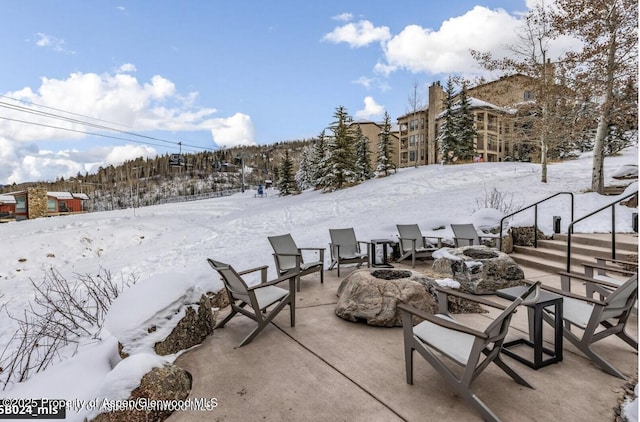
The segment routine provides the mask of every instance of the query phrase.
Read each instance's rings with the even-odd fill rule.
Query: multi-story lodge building
[[[529,77],[522,75],[513,75],[467,89],[467,93],[470,99],[470,109],[473,114],[477,136],[474,142],[478,160],[492,162],[513,158],[515,145],[519,139],[514,137],[514,112],[517,105],[534,99]],[[404,114],[397,119],[399,130],[396,152],[398,156],[397,167],[405,167],[440,163],[441,159],[437,138],[443,120],[444,102],[446,95],[440,83],[435,81],[428,89],[428,106]]]

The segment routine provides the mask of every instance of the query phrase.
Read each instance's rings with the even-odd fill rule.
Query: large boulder
[[[514,246],[535,246],[536,228],[533,226],[524,226],[522,227],[511,227],[509,230],[509,235]],[[552,237],[546,235],[539,229],[537,229],[537,239],[540,240],[549,239]]]
[[[336,315],[346,320],[354,322],[365,321],[368,325],[389,327],[402,325],[401,313],[395,306],[399,303],[405,303],[429,313],[433,314],[437,307],[432,297],[421,283],[414,280],[421,275],[412,271],[398,270],[367,270],[363,269],[352,272],[341,283],[338,290],[338,300],[335,311]]]
[[[120,356],[124,358],[135,353],[155,353],[161,355],[171,355],[190,348],[200,343],[213,332],[215,322],[209,298],[202,287],[196,284],[185,274],[164,273],[137,283],[122,293],[112,304],[105,321],[105,327],[118,339]]]
[[[177,353],[190,348],[203,342],[209,335],[213,333],[215,322],[212,312],[212,307],[208,296],[203,293],[197,306],[190,304],[186,306],[184,315],[166,338],[154,344],[154,350],[159,355],[168,355]]]
[[[444,248],[434,252],[433,270],[451,277],[462,285],[460,290],[474,294],[493,294],[499,289],[521,285],[524,278],[524,272],[516,262],[508,255],[495,249],[484,246],[468,246],[459,248]]]
[[[98,422],[131,422],[164,421],[176,410],[180,408],[181,401],[187,398],[191,389],[191,375],[183,369],[167,362],[158,356],[143,354],[138,354],[123,360],[106,376],[104,388],[100,392],[96,408],[87,416],[87,420]],[[150,405],[159,401],[165,401],[165,403],[175,403],[175,406],[162,407]]]

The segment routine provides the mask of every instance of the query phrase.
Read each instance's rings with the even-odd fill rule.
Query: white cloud
[[[349,44],[351,48],[356,48],[366,46],[374,42],[383,42],[387,40],[391,37],[389,28],[385,26],[380,27],[376,27],[369,21],[363,20],[356,23],[349,23],[345,25],[337,27],[331,32],[325,35],[322,39],[336,44],[343,42]]]
[[[232,116],[227,118],[218,118],[210,121],[211,126],[211,132],[215,143],[220,147],[232,147],[242,145],[255,145],[255,129],[251,120],[250,116],[242,113],[237,113]]]
[[[98,133],[136,141],[145,141],[132,135],[89,126],[67,119],[76,119],[112,128],[140,134],[151,131],[172,131],[168,139],[175,139],[178,132],[197,131],[210,131],[219,145],[255,144],[255,131],[249,115],[239,113],[227,118],[215,116],[217,109],[194,106],[198,97],[198,92],[179,93],[173,82],[159,75],[153,76],[149,81],[140,81],[127,72],[135,72],[135,64],[123,64],[116,73],[75,73],[64,79],[42,78],[40,86],[35,88],[28,87],[4,94],[3,102],[31,109],[32,113],[3,107],[0,122],[0,184],[40,180],[54,180],[58,177],[74,176],[79,172],[93,172],[100,166],[116,164],[142,156],[151,157],[158,154],[152,146],[141,144],[103,146],[93,145],[86,149],[86,143],[79,144],[89,136],[86,132]],[[81,151],[68,148],[69,143],[83,147]],[[55,145],[60,141],[68,142],[63,148]],[[40,113],[52,113],[55,117],[47,116]],[[113,144],[123,143],[114,139]]]
[[[69,54],[75,54],[75,52],[71,50],[65,49],[65,41],[50,35],[41,32],[35,34],[36,38],[35,42],[36,46],[46,48],[50,48],[57,52],[61,52]]]
[[[135,159],[139,157],[149,158],[154,157],[158,154],[154,148],[146,145],[125,145],[113,147],[109,153],[104,158],[105,163],[108,165],[112,164],[117,165],[129,160]]]
[[[366,88],[369,89],[374,81],[374,80],[375,79],[362,76],[362,77],[359,78],[351,82],[361,85]]]
[[[374,99],[370,96],[366,96],[363,101],[365,106],[364,109],[360,110],[355,113],[355,117],[358,119],[365,119],[372,120],[383,116],[385,110],[384,107],[376,103]]]
[[[8,92],[6,96],[43,107],[16,102],[17,105],[51,113],[51,109],[43,108],[49,107],[78,114],[72,115],[53,110],[54,114],[92,122],[129,131],[166,130],[178,131],[209,130],[207,122],[218,110],[210,108],[201,108],[193,109],[192,105],[198,93],[190,93],[184,96],[178,94],[174,83],[160,75],[153,76],[149,82],[141,83],[132,75],[121,73],[112,74],[74,73],[66,79],[56,79],[42,78],[40,87],[35,92],[29,87],[13,92]],[[58,118],[45,117],[6,109],[3,114],[10,118],[32,122],[39,125],[0,120],[0,131],[7,137],[16,141],[29,142],[37,140],[78,139],[86,137],[81,133],[75,133],[37,125],[62,127],[74,130],[95,132],[99,130]],[[136,67],[128,64],[120,68],[130,70]]]
[[[345,12],[332,17],[333,20],[342,21],[346,22],[351,20],[353,17],[352,13],[349,13]]]
[[[392,37],[385,45],[384,52],[387,63],[379,64],[379,70],[388,72],[399,68],[403,68],[415,73],[422,72],[437,73],[460,73],[475,69],[480,71],[480,67],[470,55],[469,50],[489,51],[498,56],[506,54],[506,46],[516,42],[516,33],[521,24],[519,19],[500,9],[492,10],[479,5],[463,15],[445,20],[437,31],[414,25],[407,26],[398,34]]]
[[[118,73],[132,73],[137,71],[137,69],[135,65],[130,63],[124,63],[126,64],[122,64],[118,69]]]

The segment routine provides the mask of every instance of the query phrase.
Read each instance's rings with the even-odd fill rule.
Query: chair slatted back
[[[339,245],[340,257],[354,256],[360,253],[359,245],[356,239],[355,233],[353,228],[346,228],[344,229],[329,229],[331,241],[333,245]],[[337,250],[332,251],[333,256],[337,256]]]
[[[279,269],[283,271],[289,269],[296,268],[296,257],[295,255],[299,253],[298,247],[290,234],[286,234],[284,235],[268,237],[268,239],[276,255]],[[300,257],[301,261],[302,263],[302,257]]]
[[[241,277],[230,265],[217,261],[211,259],[207,259],[212,268],[213,268],[219,273],[231,300],[240,300],[247,303],[251,303],[247,289],[248,287]]]
[[[473,224],[450,224],[451,228],[454,234],[456,241],[456,246],[458,247],[476,245],[481,245],[481,242],[477,232]]]
[[[403,251],[408,251],[412,250],[412,240],[415,240],[415,244],[417,248],[424,247],[423,237],[420,229],[417,224],[411,224],[409,225],[397,225],[397,229],[399,233],[399,238],[401,246]]]
[[[631,311],[636,299],[638,287],[638,276],[634,275],[628,280],[609,295],[607,296],[606,300],[607,304],[603,310],[601,318],[601,321],[611,318],[616,318],[622,316]]]

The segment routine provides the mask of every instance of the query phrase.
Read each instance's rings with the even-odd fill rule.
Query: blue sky
[[[483,74],[469,54],[469,48],[498,53],[513,42],[518,22],[532,0],[419,1],[294,1],[238,0],[231,2],[214,1],[66,0],[60,3],[42,0],[4,0],[0,38],[4,62],[0,74],[0,184],[65,178],[137,157],[178,151],[177,142],[184,142],[183,152],[210,150],[242,144],[264,144],[316,136],[331,123],[335,107],[344,106],[355,119],[380,120],[386,109],[394,120],[408,110],[414,82],[424,103],[427,85],[455,74],[474,76]],[[104,126],[97,128],[58,119],[59,115]],[[33,110],[54,114],[56,118],[33,114]],[[81,132],[98,132],[109,137],[88,135]],[[106,128],[117,128],[131,133],[113,132]],[[67,132],[50,126],[72,128]]]

